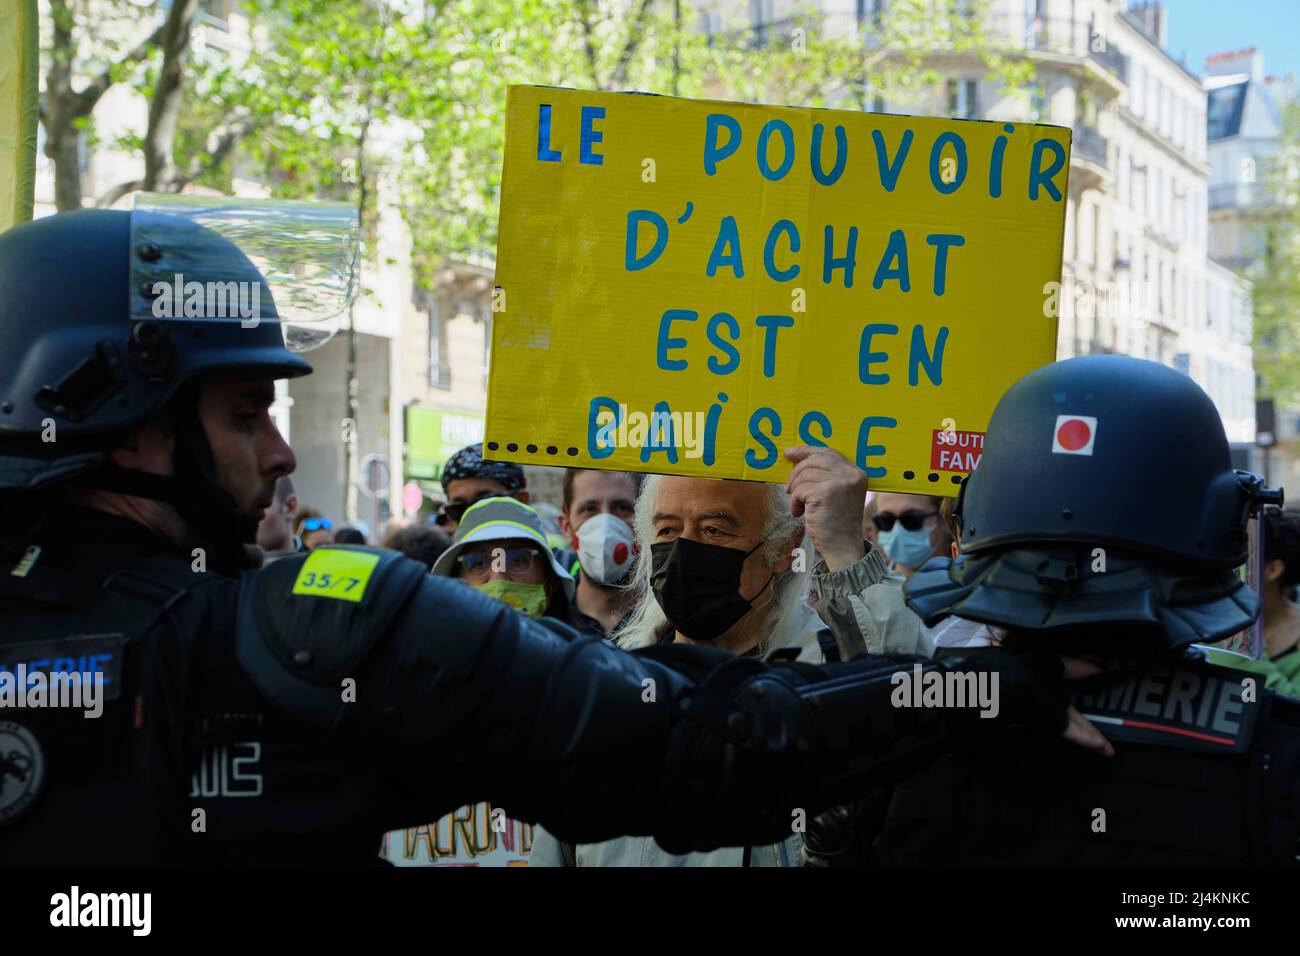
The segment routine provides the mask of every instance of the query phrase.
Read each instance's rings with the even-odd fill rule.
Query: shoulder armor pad
[[[260,570],[246,574],[241,583],[237,616],[237,652],[241,664],[266,697],[287,711],[315,723],[332,724],[341,700],[338,682],[352,674],[393,623],[427,572],[425,566],[391,551],[357,546],[324,546],[305,555],[283,558]]]

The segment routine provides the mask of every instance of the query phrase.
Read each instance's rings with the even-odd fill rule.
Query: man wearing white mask
[[[563,487],[563,508],[558,518],[560,528],[578,554],[577,584],[570,623],[581,632],[604,636],[612,631],[629,608],[630,591],[621,586],[635,562],[636,549],[632,527],[636,501],[642,480],[639,474],[573,468],[566,474]]]

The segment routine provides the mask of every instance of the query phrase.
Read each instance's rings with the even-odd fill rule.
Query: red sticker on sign
[[[938,471],[969,473],[977,468],[982,457],[985,433],[975,431],[933,430],[931,470]]]

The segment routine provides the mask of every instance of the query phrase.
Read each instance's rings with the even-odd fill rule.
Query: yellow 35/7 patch
[[[311,553],[303,564],[293,586],[292,593],[296,595],[306,595],[358,602],[362,601],[370,578],[380,556],[364,552],[338,549],[322,548]]]

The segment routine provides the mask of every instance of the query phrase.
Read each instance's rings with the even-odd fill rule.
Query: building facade
[[[1243,465],[1255,438],[1249,281],[1210,262],[1207,218],[1210,169],[1206,132],[1207,96],[1199,78],[1165,52],[1167,13],[1162,3],[1126,5],[1124,0],[987,0],[977,11],[988,51],[1033,65],[1033,78],[1025,89],[1009,90],[991,78],[979,51],[936,50],[925,62],[944,78],[939,88],[906,100],[872,97],[872,110],[1066,126],[1072,130],[1071,167],[1061,285],[1057,298],[1058,358],[1095,353],[1123,353],[1151,359],[1186,372],[1211,394]],[[869,35],[885,18],[890,0],[823,0],[818,6],[824,30]],[[792,28],[801,5],[787,0],[759,0],[749,6],[749,18],[767,34]]]
[[[1278,193],[1277,160],[1282,142],[1284,109],[1296,99],[1297,89],[1294,76],[1276,77],[1266,74],[1262,54],[1253,48],[1216,54],[1206,58],[1204,83],[1208,102],[1209,212],[1209,254],[1236,277],[1253,277],[1262,253],[1263,226],[1288,199]],[[1260,439],[1258,468],[1275,484],[1293,488],[1300,486],[1300,407],[1277,406],[1272,427]]]

